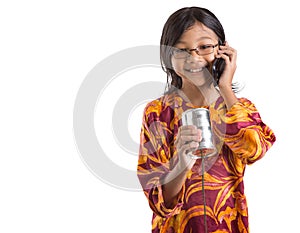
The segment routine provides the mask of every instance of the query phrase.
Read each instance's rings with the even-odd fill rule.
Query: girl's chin
[[[204,77],[203,73],[199,74],[201,73],[196,74],[198,73],[190,73],[192,74],[188,73],[188,75],[186,72],[185,76],[188,80],[192,81],[195,85],[201,85],[206,83],[207,79],[207,78]]]

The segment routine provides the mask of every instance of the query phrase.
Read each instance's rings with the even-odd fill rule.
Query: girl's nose
[[[189,62],[198,61],[202,60],[204,58],[200,55],[198,55],[198,54],[195,50],[191,50],[193,51],[190,51],[188,56],[186,60]]]

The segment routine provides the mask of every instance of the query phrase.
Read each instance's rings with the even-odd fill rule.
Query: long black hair
[[[171,87],[173,87],[180,89],[182,88],[182,80],[180,76],[178,76],[172,67],[171,57],[171,53],[172,47],[174,47],[184,32],[192,26],[198,21],[203,24],[214,32],[218,37],[219,44],[225,44],[225,33],[222,25],[216,16],[212,12],[207,9],[199,7],[184,7],[174,12],[167,20],[163,28],[162,34],[160,42],[160,56],[161,64],[163,69],[167,74],[167,88],[169,92]]]

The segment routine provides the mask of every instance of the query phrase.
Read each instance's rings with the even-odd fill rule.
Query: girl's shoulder
[[[238,101],[234,106],[238,105],[243,106],[247,108],[253,109],[257,109],[256,108],[253,102],[247,98],[245,97],[240,97],[239,96]],[[225,108],[226,108],[225,103],[223,97],[220,96],[216,101],[216,102],[213,103],[214,108],[218,109]]]
[[[144,109],[144,114],[146,115],[153,114],[153,113],[157,115],[158,116],[164,113],[169,112],[173,112],[175,108],[182,106],[183,99],[177,94],[176,93],[172,93],[170,94],[165,94],[147,103]]]

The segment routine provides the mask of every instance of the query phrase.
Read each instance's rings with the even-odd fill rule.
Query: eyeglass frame
[[[203,46],[208,46],[213,49],[212,52],[203,54],[200,54],[200,50],[198,49],[202,46],[195,47],[197,48],[190,49],[186,49],[173,48],[172,52],[171,53],[172,56],[176,59],[185,59],[189,57],[190,55],[191,57],[191,52],[194,51],[195,51],[197,55],[202,56],[210,54],[214,52],[214,48],[218,46],[219,44],[220,43],[213,45],[212,44],[202,45]],[[174,55],[174,53],[175,49],[188,53],[187,54],[185,57],[179,58]]]

